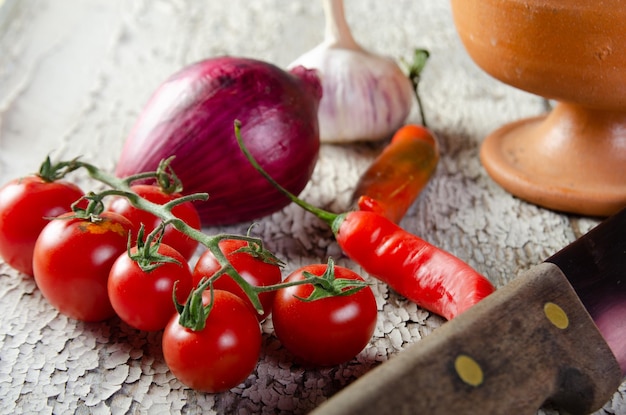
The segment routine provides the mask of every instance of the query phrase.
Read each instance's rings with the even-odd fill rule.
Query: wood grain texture
[[[366,375],[328,401],[312,414],[321,415],[392,413],[396,414],[435,413],[476,415],[489,414],[533,414],[548,401],[573,414],[587,414],[600,408],[619,386],[622,377],[620,368],[611,351],[560,269],[552,264],[544,263],[533,268],[457,318],[446,323],[432,334],[396,357]]]

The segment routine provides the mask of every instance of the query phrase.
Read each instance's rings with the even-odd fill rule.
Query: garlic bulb
[[[319,72],[323,90],[323,95],[319,106],[318,115],[321,141],[334,143],[362,141],[373,141],[387,138],[406,121],[414,101],[415,92],[411,82],[394,60],[370,52],[362,48],[354,39],[345,18],[343,0],[322,0],[326,22],[324,41],[292,62],[290,68],[301,65]]]

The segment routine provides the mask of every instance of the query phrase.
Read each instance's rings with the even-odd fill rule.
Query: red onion
[[[155,91],[128,137],[116,168],[116,174],[121,177],[143,172],[155,170],[161,160],[174,155],[171,166],[182,181],[185,193],[207,192],[210,200],[197,205],[203,224],[207,226],[237,223],[258,218],[275,212],[291,202],[280,193],[251,166],[239,148],[234,133],[234,120],[240,120],[243,141],[256,160],[281,184],[295,194],[300,193],[310,179],[318,157],[320,143],[317,111],[322,92],[320,82],[315,71],[297,67],[287,72],[269,63],[246,58],[230,57],[218,57],[204,60],[186,67],[168,79]]]

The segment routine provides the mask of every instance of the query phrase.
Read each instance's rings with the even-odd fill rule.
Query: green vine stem
[[[247,241],[253,251],[264,252],[262,240],[248,235],[224,234],[209,235],[192,227],[172,213],[172,209],[177,205],[191,201],[208,201],[208,193],[198,193],[182,196],[162,205],[151,202],[135,193],[130,186],[137,180],[154,179],[162,186],[177,192],[182,190],[179,180],[168,166],[171,158],[163,161],[155,172],[148,172],[121,178],[108,173],[91,164],[77,159],[59,162],[52,166],[47,158],[45,169],[55,172],[54,179],[60,179],[67,173],[83,168],[91,178],[111,187],[99,193],[90,193],[84,197],[88,202],[87,207],[81,207],[82,198],[72,206],[76,216],[91,220],[98,220],[98,216],[104,209],[103,199],[110,196],[120,196],[126,198],[134,207],[148,212],[160,218],[163,224],[147,236],[147,244],[160,241],[159,235],[168,224],[205,246],[215,257],[221,266],[220,270],[210,278],[202,280],[189,296],[184,306],[178,303],[173,292],[173,298],[180,315],[180,324],[193,330],[200,330],[204,327],[212,306],[212,302],[206,306],[202,306],[202,292],[209,287],[212,291],[212,282],[227,274],[239,285],[249,298],[257,312],[264,313],[259,297],[260,293],[303,284],[314,284],[317,298],[335,295],[349,295],[367,285],[352,280],[336,279],[326,274],[321,278],[310,273],[303,280],[258,287],[247,282],[235,269],[219,247],[220,241],[230,239]],[[274,259],[278,265],[283,265],[274,255],[268,252],[264,257]],[[333,267],[333,260],[329,258],[329,269]],[[328,291],[327,295],[320,295],[319,290]],[[142,266],[149,270],[150,266],[144,263]]]
[[[347,296],[353,294],[369,285],[366,281],[341,278],[335,278],[334,261],[329,257],[327,268],[324,274],[319,276],[304,271],[302,280],[287,282],[266,286],[251,286],[256,293],[271,291],[304,284],[311,284],[314,288],[310,295],[305,298],[295,296],[301,301],[310,302],[336,296]],[[179,323],[183,326],[195,331],[201,330],[205,327],[207,318],[213,303],[213,282],[221,276],[217,274],[209,278],[203,278],[198,285],[188,297],[184,305],[177,302],[176,297],[173,293],[173,300],[180,315]],[[208,288],[211,292],[211,302],[204,307],[202,300],[202,295]]]
[[[254,286],[243,279],[230,263],[219,247],[219,241],[226,239],[238,239],[260,243],[257,239],[248,236],[224,234],[208,235],[190,226],[185,222],[172,214],[172,210],[176,205],[190,201],[205,201],[209,198],[207,193],[197,193],[180,197],[163,205],[156,204],[141,197],[131,190],[131,185],[134,181],[151,177],[155,177],[156,173],[149,173],[131,176],[126,178],[119,178],[103,171],[91,164],[79,161],[74,162],[86,170],[92,178],[111,187],[113,189],[100,193],[103,197],[114,195],[125,197],[135,207],[153,214],[158,217],[165,223],[174,227],[179,231],[201,243],[212,252],[222,267],[218,275],[227,274],[240,285],[258,311],[262,312],[262,306]]]

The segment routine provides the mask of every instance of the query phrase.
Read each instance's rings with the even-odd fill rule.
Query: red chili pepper
[[[439,150],[435,138],[427,128],[417,125],[409,124],[404,126],[397,130],[390,142],[361,177],[353,194],[353,201],[356,201],[360,210],[376,212],[398,224],[425,186],[435,171],[439,158]]]
[[[317,216],[331,226],[338,243],[346,255],[363,267],[366,272],[388,284],[392,288],[402,295],[421,306],[448,319],[452,319],[494,291],[495,289],[488,279],[478,273],[460,259],[406,231],[388,219],[374,212],[360,211],[337,214],[320,209],[300,199],[279,185],[256,161],[245,147],[241,138],[239,124],[235,122],[235,134],[241,149],[250,162],[261,174],[294,203]]]
[[[422,307],[448,319],[454,318],[496,290],[489,280],[477,272],[459,258],[406,231],[389,220],[373,212],[363,211],[355,211],[336,216],[333,220],[332,226],[337,242],[347,256],[363,267],[366,272],[386,283],[397,292]],[[331,214],[321,218],[327,221],[332,218]]]

